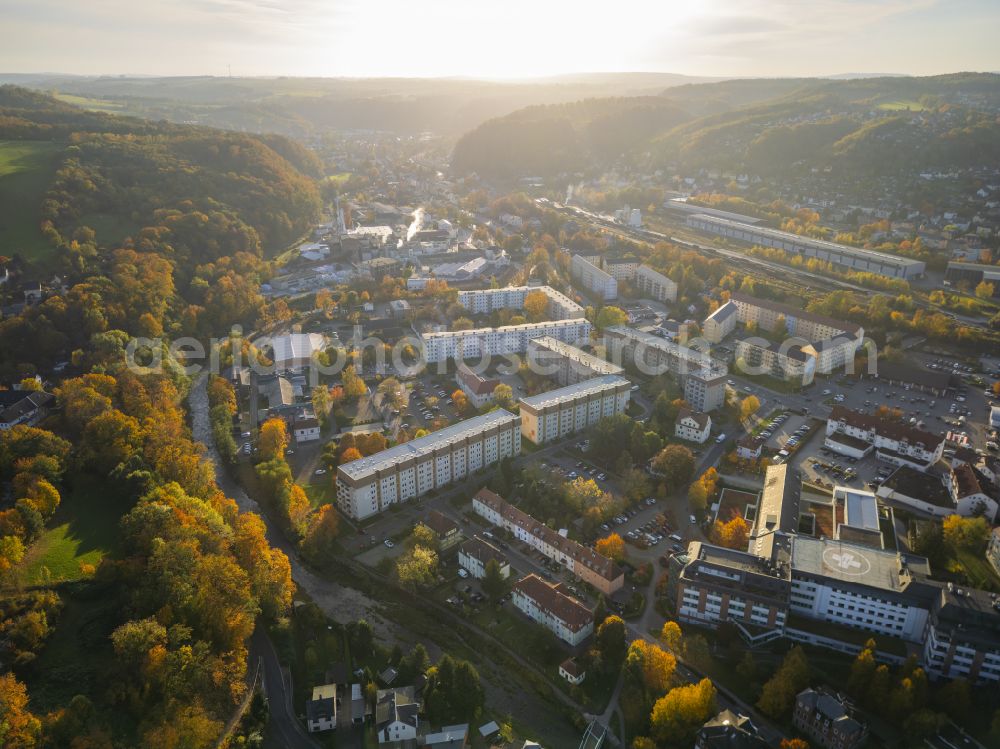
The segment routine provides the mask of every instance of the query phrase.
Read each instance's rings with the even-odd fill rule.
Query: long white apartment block
[[[668,277],[645,265],[639,265],[635,270],[633,281],[640,296],[651,298],[660,302],[674,302],[677,298],[677,284]]]
[[[424,358],[427,363],[435,363],[451,359],[459,360],[489,356],[524,353],[530,340],[548,335],[564,342],[577,343],[590,340],[591,324],[585,319],[579,318],[517,325],[456,331],[445,331],[425,333],[421,336]]]
[[[624,371],[622,367],[585,351],[573,345],[548,336],[533,339],[528,342],[527,355],[528,364],[541,374],[552,377],[561,385],[569,385],[603,375],[622,375]]]
[[[493,289],[462,290],[458,292],[457,302],[474,314],[486,314],[503,309],[523,309],[527,295],[533,292],[542,292],[549,298],[547,316],[553,320],[583,318],[585,309],[564,294],[549,286],[513,286]]]
[[[520,406],[522,437],[539,445],[581,431],[605,418],[624,412],[629,400],[631,383],[618,375],[605,375],[520,400]]]
[[[393,504],[412,499],[461,479],[476,471],[508,457],[519,455],[521,450],[520,417],[500,409],[458,423],[427,435],[340,466],[336,481],[338,506],[349,517],[360,520],[383,511]]]
[[[609,274],[580,255],[573,255],[571,262],[571,276],[583,287],[606,301],[614,300],[618,297],[617,281]]]

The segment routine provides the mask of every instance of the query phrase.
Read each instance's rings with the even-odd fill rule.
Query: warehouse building
[[[832,263],[837,268],[847,271],[867,272],[892,278],[907,279],[921,278],[926,272],[925,262],[879,252],[806,237],[791,233],[703,214],[688,215],[686,223],[689,227],[751,244],[779,249],[808,258],[814,258]]]

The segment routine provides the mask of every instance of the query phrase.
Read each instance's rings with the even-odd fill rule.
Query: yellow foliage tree
[[[262,460],[267,461],[279,457],[283,457],[288,444],[288,436],[285,421],[277,416],[268,420],[261,424],[258,443],[259,454]]]
[[[602,555],[609,559],[616,561],[620,561],[624,559],[625,553],[624,541],[618,533],[612,533],[607,536],[596,541],[595,546],[597,553]]]
[[[652,735],[662,743],[680,744],[689,743],[688,739],[693,736],[695,730],[705,722],[715,711],[716,691],[710,680],[706,678],[697,683],[676,687],[654,703],[650,718]]]

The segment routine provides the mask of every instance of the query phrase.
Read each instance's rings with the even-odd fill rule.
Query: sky
[[[1000,71],[1000,0],[571,0],[0,0],[0,73],[52,72],[81,74],[325,76],[334,77],[401,76],[519,78],[586,72],[657,71],[706,76],[807,76],[852,73],[904,73],[921,75],[961,71]]]

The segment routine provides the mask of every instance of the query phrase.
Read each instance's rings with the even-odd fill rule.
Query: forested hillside
[[[582,169],[614,158],[689,117],[671,102],[657,97],[635,97],[631,98],[593,99],[572,104],[532,107],[485,123],[461,138],[456,145],[453,156],[453,167],[460,172],[478,172],[486,176],[513,177],[530,174],[543,176]]]
[[[87,259],[72,242],[75,231],[94,229],[96,246],[110,246],[147,228],[162,226],[162,211],[225,215],[226,232],[220,236],[199,236],[203,251],[195,251],[190,260],[203,263],[234,252],[232,234],[239,233],[238,248],[258,255],[279,249],[303,233],[319,212],[319,194],[313,178],[320,175],[320,163],[311,153],[283,136],[254,136],[129,118],[86,111],[13,85],[0,87],[0,141],[53,142],[61,146],[57,173],[40,198],[35,220],[44,238],[60,250],[61,267],[49,271],[83,272]],[[5,255],[15,255],[28,249],[3,244]],[[193,249],[184,243],[171,251],[187,255]]]
[[[829,167],[849,176],[960,168],[995,162],[1000,156],[1000,75],[961,74],[923,78],[890,77],[839,81],[807,79],[729,81],[684,86],[665,90],[660,98],[600,99],[557,107],[529,108],[483,124],[460,138],[453,155],[453,168],[459,173],[476,171],[485,175],[506,178],[536,173],[541,162],[544,176],[601,166],[619,157],[644,168],[674,166],[686,171],[720,168],[776,176]]]
[[[264,304],[257,287],[269,270],[263,254],[302,233],[317,215],[319,199],[312,177],[319,167],[307,152],[281,137],[260,138],[84,112],[19,88],[0,88],[0,141],[55,143],[60,150],[59,165],[38,209],[46,238],[57,248],[57,261],[43,264],[43,273],[62,272],[69,289],[0,322],[0,379],[8,383],[38,372],[49,376],[56,361],[66,361],[73,375],[57,384],[52,415],[36,427],[20,425],[0,433],[0,743],[9,747],[143,748],[211,748],[245,690],[247,639],[257,625],[275,621],[288,609],[294,589],[286,556],[268,545],[261,518],[243,512],[216,487],[214,470],[192,438],[182,404],[191,383],[163,345],[164,369],[141,374],[126,368],[125,348],[132,335],[224,334],[230,324],[280,318],[288,309]],[[122,242],[93,228],[95,217],[102,226],[132,227]]]

